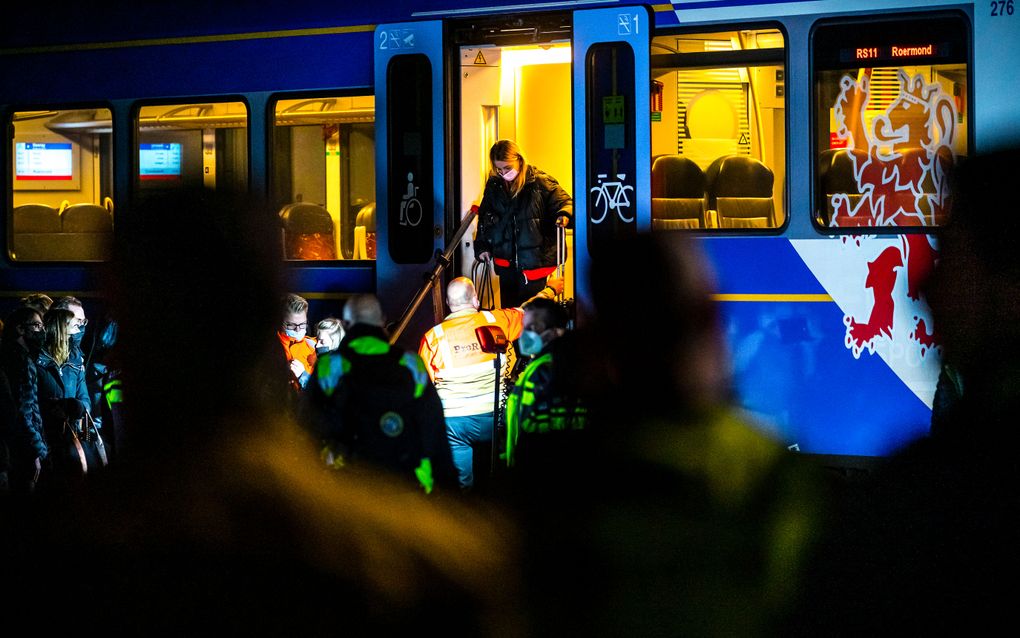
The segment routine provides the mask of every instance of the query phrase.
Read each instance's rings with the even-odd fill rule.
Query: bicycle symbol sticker
[[[413,184],[414,175],[411,171],[407,175],[408,184],[406,194],[403,195],[400,207],[399,220],[400,225],[415,227],[421,223],[423,215],[423,208],[416,196],[419,188]]]
[[[590,192],[597,195],[593,206],[592,224],[599,224],[603,222],[610,211],[614,211],[624,223],[631,223],[635,220],[632,214],[629,218],[626,214],[632,205],[627,193],[634,190],[633,186],[623,184],[627,174],[616,173],[616,181],[604,181],[609,174],[597,174],[598,186],[591,188]],[[601,206],[601,213],[596,216]]]

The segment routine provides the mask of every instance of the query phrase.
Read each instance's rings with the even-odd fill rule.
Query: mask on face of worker
[[[542,350],[543,344],[541,336],[536,332],[529,330],[523,331],[519,340],[519,346],[520,354],[524,356],[532,356],[537,354]]]

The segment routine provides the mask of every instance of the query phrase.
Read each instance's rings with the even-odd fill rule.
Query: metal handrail
[[[410,322],[414,314],[439,280],[444,270],[451,265],[451,258],[461,239],[478,214],[478,207],[473,205],[461,222],[460,226],[447,246],[444,252],[436,251],[435,263],[431,271],[426,274],[426,281],[412,299],[410,303],[402,314],[400,319],[392,330],[389,341],[391,345],[396,343]]]

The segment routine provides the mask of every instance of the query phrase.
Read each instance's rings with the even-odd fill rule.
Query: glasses
[[[87,318],[81,318],[83,319],[78,319],[73,322],[73,325],[77,326],[77,327],[81,328],[85,327],[88,323],[88,322]]]
[[[289,330],[299,330],[307,328],[307,322],[298,323],[294,323],[284,322],[284,327]]]
[[[493,168],[498,175],[502,176],[506,174],[511,171],[516,169],[515,165],[512,164],[504,167],[500,167],[496,166]]]
[[[23,327],[31,329],[34,331],[40,331],[44,329],[44,324],[41,322],[29,322],[22,324]]]

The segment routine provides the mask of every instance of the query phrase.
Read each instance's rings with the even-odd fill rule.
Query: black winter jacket
[[[554,178],[534,166],[528,166],[525,185],[516,198],[512,198],[506,182],[500,176],[492,176],[487,182],[479,209],[478,230],[475,245],[475,253],[488,252],[494,258],[508,260],[512,269],[525,270],[556,265],[556,220],[560,215],[572,217],[572,199]]]
[[[9,343],[0,350],[0,363],[7,377],[12,400],[17,411],[9,442],[12,463],[25,463],[37,457],[43,459],[47,458],[49,452],[43,432],[43,426],[39,408],[37,384],[37,369],[35,358],[19,343]]]

